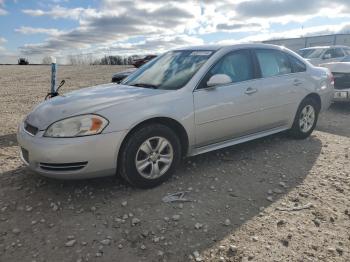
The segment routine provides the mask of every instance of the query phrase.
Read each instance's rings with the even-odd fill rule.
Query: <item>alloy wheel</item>
[[[299,122],[300,130],[304,133],[305,133],[309,132],[312,128],[314,124],[316,116],[315,109],[310,105],[306,105],[301,112]]]
[[[136,154],[135,161],[136,168],[139,174],[143,177],[147,179],[155,179],[160,177],[166,173],[170,168],[174,158],[174,151],[172,146],[170,142],[166,138],[157,136],[148,139],[142,143],[138,150]]]

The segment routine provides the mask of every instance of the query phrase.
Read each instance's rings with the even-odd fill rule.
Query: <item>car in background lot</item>
[[[321,64],[333,62],[338,62],[344,59],[345,57],[350,55],[350,47],[346,46],[321,46],[317,47],[312,47],[301,49],[298,52],[302,57],[311,63],[316,66],[318,66]]]
[[[21,159],[30,168],[36,172],[48,177],[70,179],[98,177],[119,174],[128,182],[136,187],[149,188],[160,184],[169,178],[175,170],[182,157],[196,155],[219,149],[277,133],[287,131],[294,138],[305,139],[312,133],[316,125],[319,113],[328,108],[331,103],[334,91],[332,75],[327,68],[315,67],[290,50],[276,46],[260,44],[244,44],[229,46],[206,46],[183,48],[167,52],[158,58],[148,63],[128,77],[120,86],[112,83],[95,87],[81,89],[43,102],[27,115],[19,126],[17,138],[21,149]]]
[[[123,71],[117,73],[112,76],[112,82],[120,84],[118,83],[120,83],[127,77],[137,70],[137,68],[130,68],[130,69]]]
[[[150,61],[157,57],[156,55],[148,55],[143,58],[139,59],[135,59],[132,64],[136,67],[135,68],[131,68],[127,70],[120,72],[117,73],[112,76],[112,82],[116,83],[120,83],[127,77],[137,70],[140,67]]]
[[[348,56],[344,58],[340,62],[336,62],[321,64],[320,66],[328,68],[332,73],[334,77],[335,85],[334,102],[350,102],[350,56]]]
[[[133,60],[133,63],[132,63],[136,68],[140,68],[143,65],[147,63],[157,57],[156,55],[148,55],[142,58]]]

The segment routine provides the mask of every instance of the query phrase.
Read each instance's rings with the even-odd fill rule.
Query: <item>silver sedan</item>
[[[48,177],[68,179],[100,177],[119,174],[132,185],[143,188],[148,188],[158,185],[170,177],[183,156],[191,156],[230,146],[280,132],[287,131],[293,138],[302,139],[308,137],[314,130],[320,112],[327,109],[331,102],[334,90],[333,78],[328,69],[315,67],[290,50],[277,46],[258,44],[246,44],[229,46],[206,46],[186,48],[171,51],[160,56],[132,74],[119,85],[113,83],[75,91],[43,102],[32,111],[19,126],[18,137],[23,162],[36,172]]]

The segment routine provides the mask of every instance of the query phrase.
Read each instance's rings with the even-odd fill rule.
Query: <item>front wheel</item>
[[[310,98],[305,98],[302,102],[299,107],[296,115],[294,121],[293,125],[289,132],[289,134],[293,137],[297,139],[305,139],[305,138],[309,137],[315,128],[317,123],[319,112],[319,107],[317,103],[314,99]]]
[[[130,136],[123,147],[119,163],[121,176],[132,185],[141,188],[150,188],[159,185],[170,177],[175,170],[181,158],[181,145],[178,137],[171,129],[163,125],[157,124],[153,124],[139,129]]]

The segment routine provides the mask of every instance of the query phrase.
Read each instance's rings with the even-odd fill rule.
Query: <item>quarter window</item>
[[[305,63],[300,60],[297,58],[291,55],[288,55],[289,58],[293,68],[293,72],[296,73],[300,72],[304,72],[306,71],[306,67]]]
[[[350,48],[345,48],[343,49],[347,57],[348,56],[350,55]]]
[[[277,50],[259,49],[257,50],[256,51],[256,55],[260,66],[261,72],[261,74],[263,78],[281,75],[288,74],[292,73],[292,68],[288,58],[285,54]]]
[[[236,51],[224,56],[214,67],[212,67],[203,80],[201,88],[206,87],[206,84],[213,75],[220,74],[224,74],[230,77],[233,83],[235,83],[249,80],[254,79],[254,67],[251,59],[250,50],[239,50],[241,51]]]

